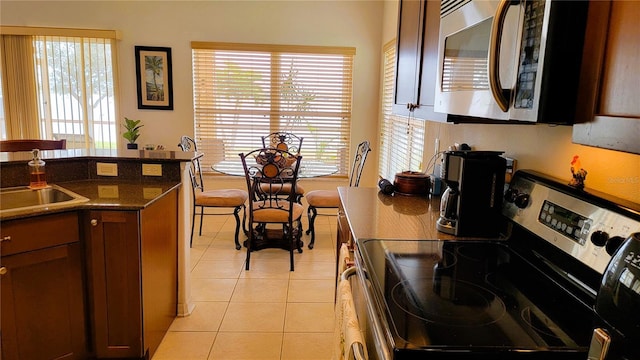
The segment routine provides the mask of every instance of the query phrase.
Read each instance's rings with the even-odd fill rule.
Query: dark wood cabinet
[[[99,358],[151,358],[176,315],[177,307],[177,191],[173,190],[141,211],[90,211],[84,214],[83,221],[87,236],[86,247],[90,309],[95,346],[95,355]]]
[[[434,113],[434,104],[435,94],[440,15],[440,2],[424,0],[400,0],[399,5],[397,48],[396,77],[394,103],[391,111],[395,114],[405,116],[412,116],[416,118],[434,121],[446,121],[446,114]]]
[[[640,109],[639,94],[640,74],[637,70],[640,53],[640,28],[637,23],[640,16],[640,2],[635,1],[613,0],[611,1],[595,1],[590,3],[588,23],[585,39],[584,60],[579,98],[582,104],[578,118],[580,122],[573,126],[573,142],[588,145],[640,154],[640,143],[638,139],[640,132]]]
[[[138,225],[138,211],[90,211],[84,218],[83,224],[89,224],[86,242],[89,294],[95,354],[98,358],[142,358],[142,342],[141,279]]]
[[[22,359],[83,359],[87,357],[87,320],[85,314],[85,295],[83,277],[82,248],[80,241],[78,215],[73,212],[2,222],[2,236],[0,265],[2,270],[0,277],[1,287],[1,306],[2,352],[0,357],[5,360]]]

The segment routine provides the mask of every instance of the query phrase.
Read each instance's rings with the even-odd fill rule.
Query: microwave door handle
[[[502,89],[501,84],[499,71],[500,67],[500,51],[503,31],[507,13],[510,6],[519,5],[521,1],[515,0],[501,0],[496,10],[490,36],[490,40],[488,62],[489,84],[491,92],[495,100],[502,111],[507,112],[509,108],[510,95],[511,89]]]

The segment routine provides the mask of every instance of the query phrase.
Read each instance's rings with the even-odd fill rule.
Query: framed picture
[[[172,68],[171,55],[171,48],[161,47],[157,47],[135,46],[138,107],[140,109],[148,109],[173,110]]]

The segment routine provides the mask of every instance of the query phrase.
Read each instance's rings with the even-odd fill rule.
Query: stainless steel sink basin
[[[74,205],[88,201],[88,199],[56,185],[52,185],[46,188],[33,190],[26,187],[17,187],[0,189],[0,216],[4,217],[12,215],[23,214],[36,211],[53,209],[68,206]]]

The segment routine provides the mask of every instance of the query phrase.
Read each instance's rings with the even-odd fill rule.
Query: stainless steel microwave
[[[435,111],[449,114],[449,121],[472,121],[480,119],[567,124],[573,124],[576,106],[580,106],[577,98],[588,9],[588,1],[548,0],[442,0],[441,7]]]

